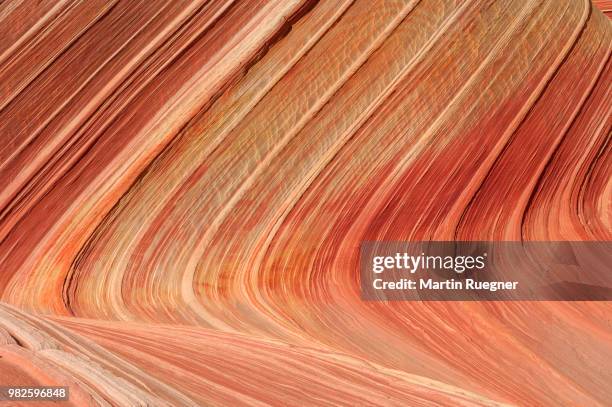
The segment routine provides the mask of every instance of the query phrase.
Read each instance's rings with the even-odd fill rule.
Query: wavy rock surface
[[[0,382],[15,384],[58,384],[71,386],[71,405],[609,405],[612,401],[612,330],[610,302],[403,302],[363,302],[359,292],[359,244],[366,240],[612,240],[612,156],[610,152],[612,97],[612,23],[589,1],[305,0],[195,1],[5,1],[0,6],[0,67],[0,300]],[[609,14],[608,1],[595,4]]]

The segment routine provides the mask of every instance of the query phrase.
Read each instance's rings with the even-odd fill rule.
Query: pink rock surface
[[[0,6],[0,101],[0,379],[0,385],[70,385],[70,405],[450,405],[603,406],[612,404],[612,330],[610,302],[363,302],[359,290],[359,245],[368,240],[612,240],[611,70],[612,30],[609,1],[560,0],[556,1],[349,0],[151,1],[5,1]]]

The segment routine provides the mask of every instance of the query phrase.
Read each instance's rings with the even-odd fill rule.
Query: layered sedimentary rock
[[[593,0],[593,4],[603,12],[609,17],[612,17],[612,2],[609,0]]]
[[[0,4],[0,98],[0,294],[0,381],[12,384],[70,385],[72,405],[497,405],[606,405],[611,403],[612,328],[609,302],[363,302],[359,290],[359,245],[366,240],[606,240],[612,239],[611,73],[612,27],[609,19],[588,1],[486,1],[278,0],[165,2],[161,1],[14,1]]]

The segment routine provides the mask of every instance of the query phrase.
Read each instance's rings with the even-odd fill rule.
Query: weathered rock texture
[[[600,10],[583,0],[422,0],[85,1],[6,0],[0,8],[0,300],[0,383],[70,385],[72,405],[470,405],[591,406],[612,404],[612,305],[606,302],[470,303],[362,302],[359,292],[359,244],[365,240],[612,240],[611,69],[612,23]],[[609,14],[610,1],[596,4]]]

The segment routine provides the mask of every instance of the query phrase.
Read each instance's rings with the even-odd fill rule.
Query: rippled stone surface
[[[363,302],[359,292],[359,246],[365,240],[612,240],[611,70],[612,26],[608,17],[587,1],[305,0],[193,1],[6,1],[0,6],[0,237],[0,383],[71,386],[71,405],[497,405],[609,405],[612,401],[612,327],[610,302]],[[610,16],[610,1],[594,3]]]

